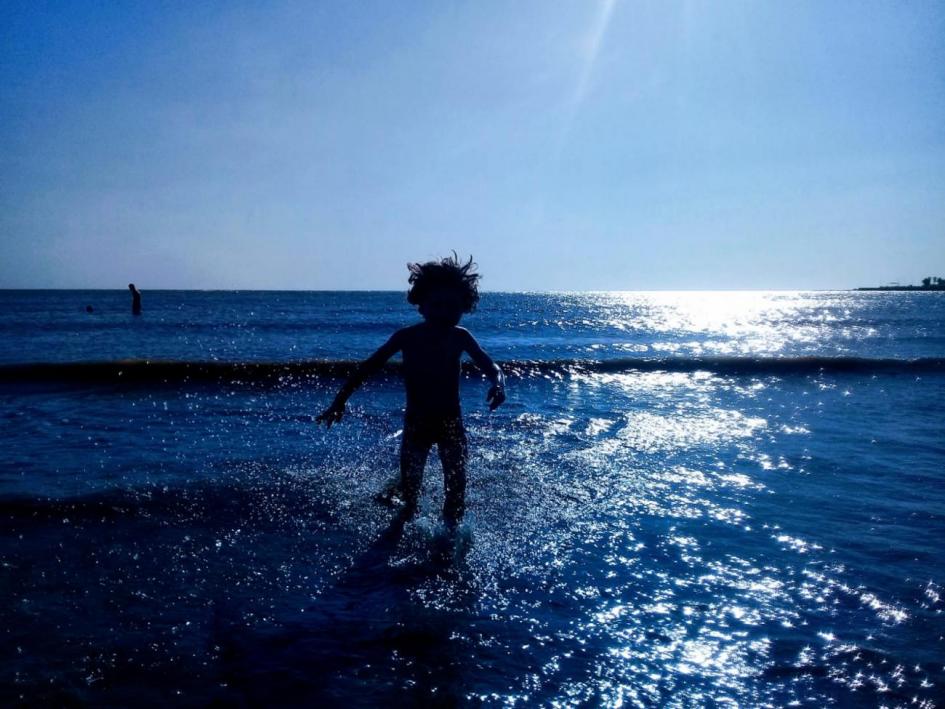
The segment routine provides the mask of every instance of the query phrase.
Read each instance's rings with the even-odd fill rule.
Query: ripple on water
[[[443,494],[437,461],[431,458],[420,519],[398,530],[390,522],[392,513],[371,499],[395,473],[399,421],[372,409],[356,410],[335,435],[298,434],[291,411],[307,406],[286,392],[286,417],[258,416],[252,401],[221,401],[222,421],[251,435],[286,434],[249,460],[233,450],[215,462],[203,480],[166,481],[133,493],[91,498],[72,506],[39,505],[7,510],[13,531],[5,555],[17,599],[14,647],[36,647],[43,637],[59,637],[63,664],[74,661],[88,687],[118,687],[159,667],[169,683],[199,694],[210,679],[221,684],[222,699],[254,698],[252,686],[279,678],[301,697],[360,698],[380,702],[396,697],[480,700],[490,704],[785,705],[793,701],[821,704],[836,697],[892,698],[891,704],[934,697],[942,670],[931,662],[904,663],[889,649],[899,630],[918,619],[940,628],[941,587],[924,580],[916,603],[888,597],[850,572],[813,530],[798,530],[789,511],[764,506],[784,476],[798,475],[794,447],[806,447],[816,423],[796,417],[795,392],[780,393],[778,380],[733,379],[702,373],[574,375],[522,384],[517,396],[529,403],[496,415],[468,414],[472,446],[468,521],[458,546],[450,544],[435,522]],[[47,680],[36,666],[14,658],[21,687]],[[21,562],[63,547],[71,550],[33,573]]]

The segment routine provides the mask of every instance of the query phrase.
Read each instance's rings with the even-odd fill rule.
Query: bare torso
[[[399,333],[402,345],[403,369],[407,403],[407,415],[429,417],[460,415],[459,385],[461,372],[461,360],[465,342],[465,331],[458,327],[443,327],[424,322],[404,329]]]

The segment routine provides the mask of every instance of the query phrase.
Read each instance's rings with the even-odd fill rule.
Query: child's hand
[[[502,385],[494,385],[488,392],[486,399],[489,404],[490,411],[494,411],[499,406],[507,399]]]
[[[316,423],[320,423],[324,422],[329,430],[333,423],[339,422],[342,418],[344,413],[344,405],[338,405],[334,403],[316,418]]]

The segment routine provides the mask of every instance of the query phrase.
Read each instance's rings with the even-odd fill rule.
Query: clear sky
[[[1,0],[0,27],[0,287],[122,287],[132,279],[142,288],[398,289],[405,286],[405,263],[456,251],[476,256],[489,290],[832,288],[945,276],[945,2],[868,2],[476,1],[462,2],[53,2]]]

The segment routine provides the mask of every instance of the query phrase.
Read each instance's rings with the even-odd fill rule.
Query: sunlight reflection
[[[790,344],[812,344],[822,340],[827,329],[835,328],[840,315],[835,308],[826,308],[822,302],[813,302],[800,292],[679,291],[675,292],[599,292],[580,296],[600,310],[600,319],[611,329],[622,332],[649,332],[672,336],[667,339],[649,342],[653,351],[669,354],[684,353],[695,355],[724,355],[782,351]],[[852,338],[875,335],[854,324],[846,334]]]

